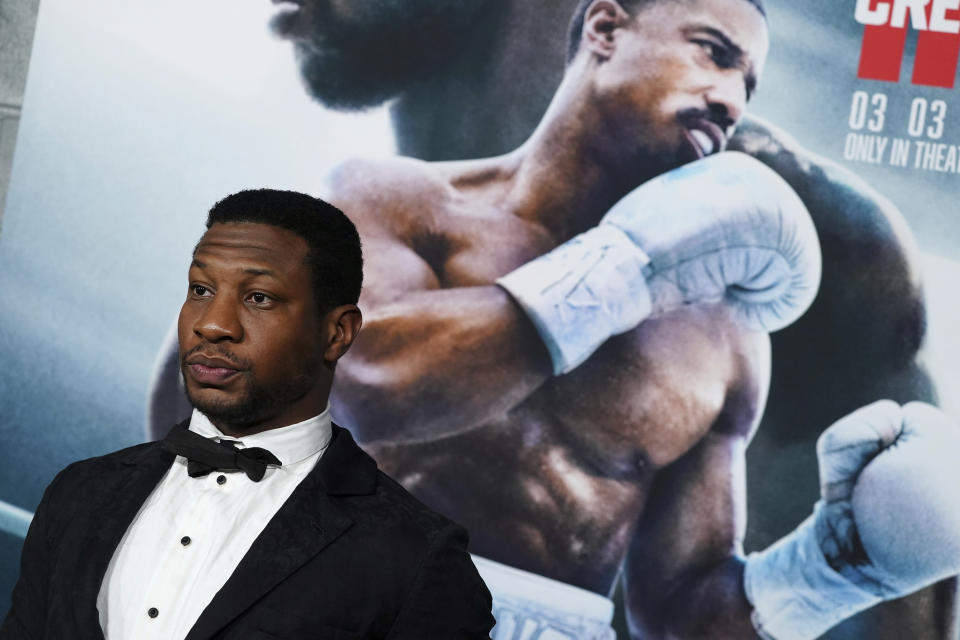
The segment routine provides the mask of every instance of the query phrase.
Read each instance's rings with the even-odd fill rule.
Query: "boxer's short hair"
[[[268,189],[243,190],[223,198],[210,209],[206,223],[207,229],[217,223],[253,223],[266,224],[291,231],[305,240],[309,248],[306,261],[311,270],[314,296],[321,314],[343,304],[354,304],[358,301],[362,284],[362,254],[360,238],[355,226],[340,209],[322,200],[299,192]]]
[[[586,11],[594,0],[580,0],[570,22],[568,34],[566,61],[568,65],[576,55],[579,49]],[[629,14],[633,15],[645,6],[658,2],[675,1],[679,0],[616,0]],[[751,4],[766,18],[767,16],[763,0],[742,0]]]

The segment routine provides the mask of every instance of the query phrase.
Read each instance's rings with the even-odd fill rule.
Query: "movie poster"
[[[440,175],[460,175],[456,161],[502,156],[522,145],[536,128],[562,79],[573,0],[464,1],[453,8],[440,0],[236,4],[227,0],[146,4],[106,0],[46,0],[41,4],[0,243],[0,434],[6,454],[0,478],[0,611],[5,612],[29,518],[54,474],[71,462],[155,438],[190,411],[179,391],[172,327],[185,291],[188,259],[210,205],[234,190],[266,186],[331,197],[351,215],[343,186],[371,167],[396,171],[397,156],[438,163]],[[734,520],[745,519],[744,551],[762,550],[802,522],[819,496],[815,438],[836,419],[879,398],[932,401],[955,418],[960,338],[953,329],[960,316],[955,284],[960,274],[960,228],[953,219],[960,190],[960,102],[955,98],[960,12],[947,0],[919,3],[900,0],[766,0],[770,55],[752,73],[745,119],[732,139],[692,133],[693,155],[711,155],[724,146],[750,154],[780,173],[811,210],[823,254],[820,293],[805,317],[771,336],[770,369],[756,376],[763,416],[750,436]],[[484,575],[502,594],[495,638],[629,637],[630,559],[657,555],[638,542],[661,469],[638,433],[656,427],[634,400],[650,392],[643,378],[624,383],[624,371],[657,361],[667,368],[690,358],[684,338],[641,358],[624,339],[591,352],[567,373],[531,383],[480,341],[445,350],[450,393],[391,365],[384,383],[357,394],[349,360],[333,399],[334,418],[353,432],[379,463],[421,499],[467,525]],[[877,613],[847,621],[829,637],[896,638],[909,633],[956,634],[943,625],[950,597],[932,590]],[[709,365],[674,370],[677,410],[712,390]],[[418,403],[393,433],[371,399],[399,388]],[[497,249],[515,238],[499,238],[470,258],[477,288],[500,277]],[[488,215],[468,192],[501,157],[461,181],[468,215]],[[698,0],[727,20],[732,9],[756,11],[752,0]],[[570,615],[549,625],[527,612],[531,602],[561,607]],[[424,343],[408,366],[427,368],[438,348]],[[387,198],[367,198],[377,215],[396,215]],[[390,310],[364,310],[374,332]],[[640,173],[669,171],[654,153]],[[656,74],[652,62],[637,64],[637,77]],[[412,336],[396,352],[411,351],[424,336]],[[308,41],[312,58],[290,44]],[[708,329],[691,339],[717,341]],[[697,44],[714,56],[718,42]],[[415,163],[412,176],[434,170]],[[632,400],[615,403],[613,388]]]

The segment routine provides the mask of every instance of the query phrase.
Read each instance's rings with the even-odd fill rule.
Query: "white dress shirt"
[[[280,459],[282,466],[268,466],[262,481],[253,483],[243,472],[215,472],[194,479],[188,475],[186,458],[179,456],[141,507],[118,546],[103,578],[97,600],[100,624],[107,640],[183,639],[209,603],[225,583],[262,530],[320,458],[332,436],[329,406],[322,414],[303,422],[241,438],[225,437],[203,414],[194,410],[189,429],[209,438],[239,440],[239,448],[263,447]]]

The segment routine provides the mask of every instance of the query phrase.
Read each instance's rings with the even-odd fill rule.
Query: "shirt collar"
[[[289,466],[308,458],[327,447],[332,437],[332,428],[329,404],[323,412],[307,420],[283,427],[268,430],[240,438],[227,436],[214,426],[206,416],[195,408],[190,419],[189,429],[207,438],[225,439],[239,442],[239,448],[261,447],[268,450],[280,460],[283,465]]]

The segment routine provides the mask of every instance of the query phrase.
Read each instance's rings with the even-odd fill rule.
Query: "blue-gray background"
[[[393,144],[385,111],[336,115],[309,101],[299,86],[288,46],[269,37],[266,28],[270,3],[230,0],[131,2],[127,0],[44,0],[41,6],[0,243],[0,501],[32,511],[53,474],[69,462],[143,441],[147,385],[154,360],[183,295],[188,254],[201,232],[206,209],[221,196],[241,188],[267,185],[322,194],[324,173],[348,155],[392,154]],[[841,161],[852,91],[884,92],[890,97],[886,134],[905,138],[907,112],[913,97],[940,98],[950,102],[943,142],[960,144],[960,103],[951,91],[909,85],[911,39],[900,85],[856,80],[862,28],[853,21],[853,0],[768,0],[773,44],[768,69],[752,110],[783,126],[809,148]],[[960,225],[956,224],[960,176],[847,163],[901,207],[924,252],[931,334],[928,356],[949,411],[960,367],[960,343],[948,332],[960,317],[955,285],[960,274]],[[19,536],[0,531],[0,616],[5,614],[21,542]]]

